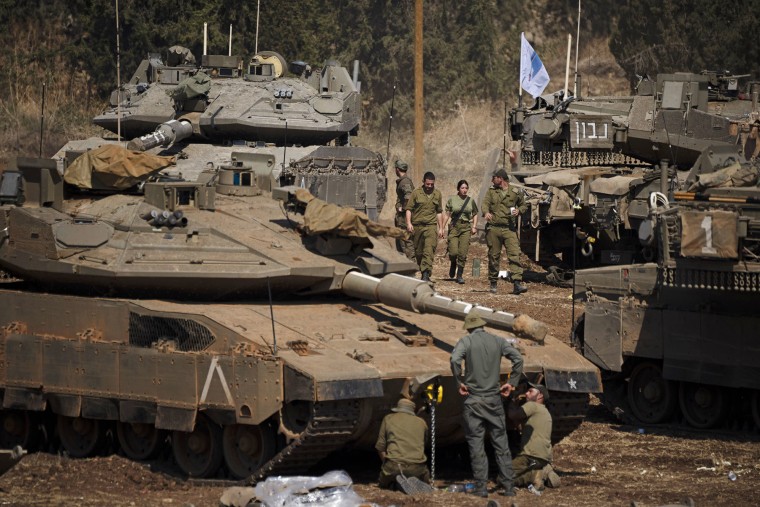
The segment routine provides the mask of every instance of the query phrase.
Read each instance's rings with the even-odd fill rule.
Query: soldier
[[[478,208],[476,204],[468,195],[469,185],[466,180],[460,180],[457,184],[458,195],[450,197],[445,208],[444,228],[451,218],[448,235],[448,253],[451,263],[449,278],[456,278],[457,283],[464,284],[463,274],[469,248],[471,235],[477,233],[477,218]]]
[[[470,333],[458,341],[451,355],[451,370],[459,386],[459,393],[465,397],[463,412],[465,436],[469,449],[472,470],[476,485],[472,493],[485,498],[489,495],[486,486],[488,475],[488,462],[484,447],[485,430],[488,429],[499,469],[498,480],[503,489],[500,494],[504,496],[514,496],[512,462],[507,440],[505,415],[501,397],[508,397],[517,384],[522,373],[523,360],[521,354],[503,338],[486,332],[483,328],[486,323],[476,311],[472,311],[465,317],[464,328]],[[509,382],[499,386],[501,357],[506,357],[512,362],[512,371]],[[466,365],[464,378],[462,379],[462,363],[463,358]]]
[[[420,269],[422,280],[429,282],[433,264],[434,255],[438,237],[443,237],[443,221],[442,196],[439,190],[435,189],[435,175],[431,172],[426,172],[423,177],[423,187],[415,189],[412,193],[406,206],[406,227],[408,232],[412,233],[416,260]]]
[[[379,480],[379,487],[388,488],[394,484],[396,476],[401,474],[407,477],[416,477],[426,483],[430,482],[430,475],[426,464],[427,458],[424,451],[428,430],[426,422],[415,414],[415,402],[402,397],[388,415],[382,421],[376,445],[382,464]]]
[[[401,160],[396,160],[394,164],[397,178],[396,183],[396,190],[397,198],[395,206],[395,226],[404,230],[407,230],[405,207],[414,188],[412,180],[407,176],[408,168],[408,164]],[[396,244],[398,251],[403,253],[411,260],[415,260],[414,247],[413,243],[410,237],[403,239],[397,239]]]
[[[522,194],[519,190],[510,187],[507,173],[503,168],[493,173],[492,181],[493,187],[488,189],[482,205],[482,209],[486,222],[486,240],[488,248],[489,271],[488,275],[491,293],[497,293],[497,283],[502,249],[505,244],[509,263],[509,269],[514,286],[512,293],[518,295],[527,291],[527,287],[522,283],[523,269],[520,263],[520,248],[517,234],[518,216],[527,211],[527,204]],[[510,151],[510,157],[514,156]]]
[[[522,406],[515,404],[511,404],[508,413],[511,420],[518,424],[522,424],[522,435],[521,450],[513,461],[515,476],[515,486],[519,487],[533,485],[536,490],[540,491],[544,489],[544,484],[550,487],[555,488],[560,486],[560,479],[552,467],[552,446],[551,442],[552,424],[552,418],[545,404],[549,397],[549,393],[545,386],[531,384],[525,395],[525,402]]]

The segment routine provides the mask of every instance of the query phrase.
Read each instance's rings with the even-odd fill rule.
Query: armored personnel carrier
[[[513,176],[529,195],[531,206],[530,217],[523,225],[523,248],[531,255],[562,253],[567,265],[576,244],[578,265],[608,265],[653,260],[654,252],[638,240],[638,230],[648,215],[648,198],[654,190],[666,194],[669,188],[679,188],[695,163],[720,167],[755,156],[758,112],[757,99],[760,84],[749,82],[744,93],[739,90],[738,79],[745,76],[734,76],[724,73],[704,72],[700,74],[680,73],[659,75],[655,80],[641,79],[634,95],[621,97],[571,97],[566,100],[552,96],[538,98],[530,108],[516,108],[510,116],[513,138],[521,140],[520,166]]]
[[[576,274],[576,296],[586,299],[585,311],[574,333],[579,347],[603,372],[605,402],[621,417],[646,423],[661,423],[679,419],[696,428],[709,428],[729,424],[737,427],[760,426],[760,384],[756,374],[760,361],[756,344],[759,322],[756,307],[760,276],[760,194],[756,139],[758,125],[757,86],[752,87],[751,101],[723,106],[724,115],[717,115],[706,106],[712,75],[693,76],[676,74],[658,80],[662,85],[655,96],[656,114],[640,117],[652,122],[648,139],[632,130],[648,131],[631,119],[627,128],[628,141],[620,146],[651,162],[657,162],[657,153],[669,160],[660,160],[659,192],[654,178],[650,184],[632,182],[622,189],[615,211],[622,219],[627,216],[642,256],[634,254],[617,265],[580,270]],[[598,198],[593,212],[598,214],[601,202]],[[622,205],[627,198],[627,212]]]
[[[0,185],[0,267],[11,275],[0,290],[0,392],[2,396],[0,444],[31,448],[44,435],[56,435],[65,451],[76,458],[101,453],[107,435],[114,435],[126,457],[148,460],[170,444],[178,468],[191,477],[217,477],[224,470],[237,479],[302,472],[336,449],[348,446],[371,448],[381,421],[402,393],[420,402],[428,386],[444,391],[434,413],[438,446],[464,441],[459,422],[462,405],[449,369],[450,351],[463,333],[460,322],[473,305],[437,295],[430,284],[407,276],[417,268],[379,235],[401,232],[370,222],[364,214],[317,199],[299,186],[280,186],[267,159],[249,160],[236,155],[223,164],[206,166],[193,181],[177,178],[172,158],[107,146],[79,156],[61,175],[54,160],[18,159],[3,175]],[[572,349],[546,333],[546,326],[527,316],[477,308],[492,328],[508,336],[525,355],[525,376],[548,387],[556,441],[569,433],[583,421],[590,394],[602,388],[598,369]]]

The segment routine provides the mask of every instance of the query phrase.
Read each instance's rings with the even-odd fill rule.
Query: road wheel
[[[184,473],[191,477],[207,478],[213,476],[221,465],[223,460],[222,441],[222,429],[203,414],[198,414],[194,430],[190,432],[174,431],[172,437],[173,454],[177,463]]]
[[[642,422],[652,424],[663,422],[670,418],[676,409],[677,393],[676,384],[663,378],[660,366],[651,362],[644,362],[637,365],[632,372],[628,384],[628,402],[635,417]]]
[[[39,442],[41,436],[38,428],[37,414],[27,412],[18,410],[0,410],[0,448],[5,449],[11,449],[16,446],[20,446],[26,450],[35,450]]]
[[[148,460],[156,457],[161,449],[166,437],[166,432],[159,430],[150,424],[138,423],[118,422],[116,427],[117,431],[117,437],[122,450],[127,457],[133,460],[140,461]]]
[[[687,422],[693,427],[702,429],[715,427],[722,421],[728,408],[724,392],[721,387],[693,383],[681,382],[679,395],[681,410]]]
[[[92,456],[98,453],[104,444],[106,436],[106,423],[98,420],[79,417],[70,417],[58,415],[57,430],[61,443],[70,456],[76,458],[82,458]]]
[[[232,475],[239,479],[243,479],[252,475],[275,454],[275,435],[272,426],[268,424],[256,425],[243,425],[238,424],[224,427],[223,442],[224,458],[228,468]]]

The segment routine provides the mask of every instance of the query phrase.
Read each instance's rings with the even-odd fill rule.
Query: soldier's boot
[[[514,280],[513,294],[518,295],[519,295],[528,291],[528,289],[520,280],[516,280],[515,282]]]
[[[456,278],[456,282],[459,284],[465,284],[463,276],[464,267],[463,266],[459,266],[457,267]]]
[[[488,498],[488,491],[485,482],[479,481],[474,484],[474,489],[469,490],[469,494],[480,497],[484,498]]]
[[[551,488],[556,488],[560,487],[561,480],[557,473],[554,470],[551,464],[547,464],[542,470],[542,474],[544,479],[545,485]]]
[[[429,282],[430,280],[430,271],[428,270],[426,270],[422,272],[421,279],[423,281]]]
[[[453,258],[449,258],[451,259],[451,263],[449,273],[449,278],[453,279],[455,276],[457,268],[456,258],[455,257]]]
[[[495,281],[491,281],[489,291],[492,293],[497,293],[497,282]]]

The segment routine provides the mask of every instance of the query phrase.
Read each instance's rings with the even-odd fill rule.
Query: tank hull
[[[320,449],[309,448],[304,414],[340,422],[341,431],[311,438],[338,449],[347,445],[372,448],[383,416],[394,406],[407,378],[435,378],[445,394],[436,409],[437,444],[444,446],[463,442],[460,416],[463,403],[450,372],[449,354],[462,334],[458,319],[416,313],[345,298],[317,302],[281,303],[198,303],[151,300],[95,298],[0,290],[0,324],[4,329],[3,349],[5,360],[1,372],[4,410],[121,424],[144,424],[161,431],[177,432],[178,437],[196,430],[201,420],[210,420],[220,428],[267,428],[272,453],[256,457],[249,469],[251,475],[301,471],[325,456],[324,444]],[[508,335],[525,355],[525,374],[534,379],[543,377],[552,392],[555,440],[561,439],[583,421],[589,394],[600,388],[599,370],[550,335],[542,347]],[[262,472],[259,465],[289,443],[300,443],[300,459],[296,463],[284,459]],[[508,361],[503,361],[504,376],[511,370]],[[408,337],[414,344],[407,343],[398,337]]]

